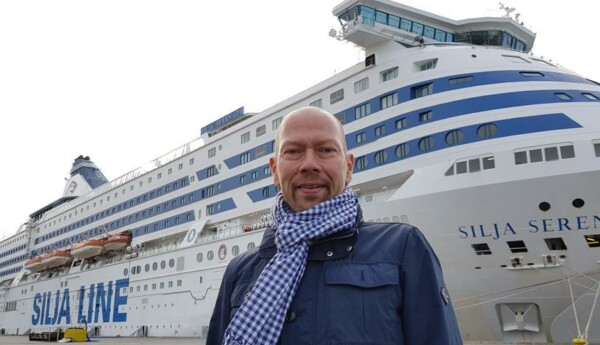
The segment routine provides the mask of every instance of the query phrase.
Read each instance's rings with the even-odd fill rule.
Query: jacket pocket
[[[397,311],[400,306],[399,269],[397,265],[388,263],[360,264],[350,263],[332,263],[325,266],[325,304],[327,319],[327,332],[332,344],[387,344],[398,343],[402,338],[400,317]]]

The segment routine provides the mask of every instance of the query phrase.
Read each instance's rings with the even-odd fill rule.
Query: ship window
[[[240,155],[240,164],[244,164],[248,162],[249,162],[250,159],[249,152],[247,152]]]
[[[175,266],[175,261],[172,257],[169,261],[169,267],[172,268]]]
[[[383,125],[375,128],[375,136],[377,137],[381,136],[385,134],[385,126]]]
[[[397,93],[394,93],[387,95],[380,98],[380,105],[382,110],[398,104],[398,95]]]
[[[164,287],[164,282],[160,282],[160,289],[163,289]]]
[[[277,130],[280,125],[282,121],[283,117],[279,117],[273,120],[272,121],[272,130]]]
[[[344,89],[340,89],[330,94],[330,104],[334,104],[344,99]]]
[[[241,144],[243,144],[249,141],[250,139],[250,132],[246,132],[241,135]]]
[[[404,143],[397,146],[395,151],[398,158],[404,158],[408,156],[409,152],[409,146],[405,143]]]
[[[564,159],[569,158],[574,158],[575,156],[575,147],[574,149],[573,145],[566,145],[560,147],[560,158]]]
[[[320,98],[310,103],[310,106],[322,108],[322,99]]]
[[[600,157],[600,143],[596,143],[592,144],[594,145],[595,156],[598,157]]]
[[[501,55],[506,58],[510,61],[516,63],[530,63],[530,62],[523,58],[519,56],[507,55]]]
[[[558,148],[556,147],[548,147],[544,149],[545,159],[547,161],[552,161],[557,160],[559,159],[558,152]]]
[[[489,157],[484,157],[482,158],[483,168],[484,170],[493,169],[495,168],[495,160],[493,156],[487,156]]]
[[[355,164],[355,168],[358,172],[359,171],[366,169],[368,164],[367,165],[367,160],[365,156],[360,157],[356,158]]]
[[[445,173],[445,176],[450,176],[454,175],[454,165],[455,164],[451,165]]]
[[[381,81],[384,82],[394,79],[398,77],[398,67],[394,67],[383,71],[380,73],[381,77]]]
[[[208,150],[208,158],[211,158],[216,156],[216,147],[214,147]]]
[[[474,80],[474,77],[472,76],[465,76],[461,77],[453,78],[449,79],[449,85],[453,85],[463,83],[470,82]]]
[[[528,250],[526,246],[522,240],[518,240],[516,241],[507,241],[507,243],[512,253],[515,253],[528,252]]]
[[[474,250],[475,250],[476,255],[491,255],[492,253],[487,243],[480,243],[478,244],[473,244],[471,245]]]
[[[526,151],[522,151],[520,152],[516,152],[514,153],[515,159],[515,163],[516,165],[525,164],[528,162],[527,157],[527,153]]]
[[[262,144],[264,145],[261,145],[256,148],[255,157],[258,158],[263,156],[266,155],[267,149],[267,148],[266,144]]]
[[[528,77],[544,77],[544,74],[540,72],[524,71],[520,72],[519,72],[521,76]]]
[[[356,107],[355,110],[355,118],[358,119],[365,117],[371,114],[371,104],[369,103],[367,103]]]
[[[383,164],[387,161],[387,157],[388,157],[387,153],[385,150],[381,150],[376,153],[375,154],[375,163],[379,165]]]
[[[345,123],[345,117],[344,113],[339,113],[334,115],[342,125],[343,124]]]
[[[420,35],[422,35],[423,27],[423,25],[419,23],[415,22],[414,21],[411,30],[411,32],[416,33]]]
[[[354,91],[355,93],[359,93],[369,88],[369,78],[367,77],[365,78],[364,78],[355,82],[354,85]]]
[[[232,248],[232,252],[233,256],[237,256],[239,253],[239,247],[238,245],[234,245]]]
[[[158,263],[156,262],[154,262],[152,266],[153,271],[156,271],[158,268]]]
[[[365,132],[361,132],[356,135],[356,140],[357,144],[366,141],[366,134]]]
[[[532,163],[539,162],[543,161],[542,150],[540,149],[529,150],[530,162]]]
[[[152,283],[152,290],[156,290],[156,283]]]
[[[256,128],[256,137],[258,137],[264,135],[266,132],[266,125],[262,125]]]
[[[428,83],[428,84],[417,86],[412,88],[413,92],[413,97],[416,98],[424,97],[433,93],[433,83]]]
[[[428,136],[421,139],[420,140],[418,144],[420,150],[424,152],[432,150],[434,146],[434,141],[433,137]]]
[[[469,172],[477,172],[481,170],[480,160],[478,158],[476,159],[472,159],[468,161],[469,168]]]
[[[424,122],[428,121],[432,119],[432,111],[427,111],[425,112],[421,112],[419,115],[419,122]]]
[[[464,140],[464,133],[460,130],[455,130],[448,132],[445,138],[446,143],[449,145],[454,145],[458,144]]]
[[[407,125],[407,120],[406,118],[402,118],[398,120],[396,120],[395,125],[396,125],[396,129],[401,129],[406,127]]]
[[[126,267],[123,272],[123,275],[126,276],[128,275],[128,270]]]
[[[456,174],[463,174],[467,172],[467,163],[466,161],[456,162]]]
[[[148,264],[146,264],[144,270],[145,268],[145,272],[149,272],[150,270],[150,265]]]
[[[211,250],[207,252],[207,260],[211,261],[212,259],[213,261],[214,256],[214,252]]]
[[[247,246],[247,250],[251,250],[255,248],[255,243],[253,242],[249,242]]]
[[[270,196],[270,190],[268,186],[266,187],[264,187],[262,191],[263,198],[269,198]]]
[[[477,136],[480,138],[487,138],[495,136],[497,132],[497,127],[495,124],[489,123],[490,124],[485,124],[478,127],[477,132]]]
[[[565,93],[561,92],[557,92],[553,94],[560,99],[566,101],[568,101],[572,100],[572,97]]]
[[[202,253],[198,253],[197,256],[197,262],[199,262],[199,263],[203,261],[203,255]]]
[[[596,96],[595,95],[590,93],[584,93],[586,92],[582,93],[583,96],[591,100],[600,100],[600,98]]]
[[[593,248],[596,247],[600,247],[600,235],[594,234],[590,235],[584,235],[586,242],[588,246]]]
[[[419,62],[419,69],[420,71],[424,71],[436,68],[438,59],[437,58],[423,62]]]
[[[558,237],[560,238],[548,238],[544,239],[549,250],[567,250],[567,248],[562,238]]]
[[[166,267],[166,261],[164,260],[162,260],[160,264],[161,269],[165,269]]]

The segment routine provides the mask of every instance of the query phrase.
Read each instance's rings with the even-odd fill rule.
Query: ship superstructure
[[[600,312],[591,309],[598,287],[600,200],[594,188],[600,184],[600,123],[596,116],[600,108],[600,85],[529,53],[536,35],[511,18],[483,18],[455,21],[387,0],[345,1],[334,9],[342,28],[329,34],[364,47],[366,60],[260,113],[248,113],[242,107],[201,129],[201,137],[117,179],[108,182],[88,157],[77,157],[62,198],[34,213],[16,234],[0,243],[0,328],[11,335],[86,322],[91,334],[115,336],[204,336],[224,269],[231,258],[258,245],[269,220],[268,212],[276,193],[267,159],[273,153],[274,135],[284,115],[301,106],[319,106],[333,113],[345,126],[348,147],[356,156],[353,182],[367,221],[406,221],[421,228],[439,256],[465,340],[565,342],[584,332],[589,315],[593,315],[587,338],[600,341]]]

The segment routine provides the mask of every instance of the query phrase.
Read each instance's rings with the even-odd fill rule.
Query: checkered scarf
[[[253,289],[248,294],[226,330],[223,345],[267,345],[276,344],[281,332],[285,316],[294,296],[305,269],[309,248],[314,241],[343,230],[351,228],[355,222],[358,211],[356,195],[348,186],[343,193],[312,208],[301,212],[294,212],[284,200],[281,192],[277,195],[275,203],[271,211],[271,226],[277,228],[275,240],[278,250],[276,254],[270,261],[260,275]]]

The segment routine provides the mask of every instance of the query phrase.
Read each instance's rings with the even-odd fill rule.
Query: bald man
[[[271,221],[260,246],[233,259],[226,269],[209,328],[207,345],[252,344],[361,344],[462,345],[455,317],[443,279],[438,259],[419,230],[407,224],[393,223],[368,223],[363,221],[357,197],[348,186],[352,179],[354,156],[347,151],[343,127],[332,114],[318,108],[307,107],[293,111],[284,118],[276,135],[274,156],[269,160],[275,184],[281,190],[271,211]]]

